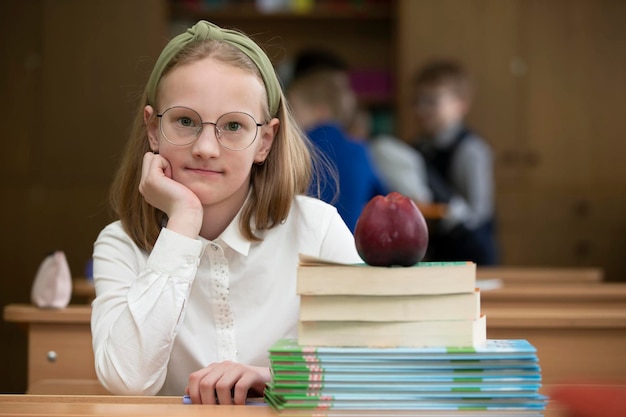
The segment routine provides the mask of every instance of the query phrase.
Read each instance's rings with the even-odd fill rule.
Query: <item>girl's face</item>
[[[144,113],[151,148],[169,161],[171,168],[171,178],[184,185],[196,194],[204,206],[225,206],[237,211],[245,199],[249,189],[250,175],[253,164],[264,162],[269,153],[279,122],[276,118],[259,127],[254,141],[247,149],[236,151],[225,148],[217,140],[213,123],[226,113],[241,112],[251,115],[257,123],[265,123],[264,110],[265,91],[263,83],[255,76],[241,69],[210,58],[206,58],[199,61],[177,67],[170,72],[161,80],[156,108],[146,106]],[[177,105],[195,110],[204,123],[201,133],[195,142],[182,146],[172,144],[163,136],[157,115]],[[189,123],[189,119],[176,119],[185,126]]]

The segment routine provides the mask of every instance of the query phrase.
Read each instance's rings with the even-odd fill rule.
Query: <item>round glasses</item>
[[[157,115],[160,119],[160,129],[165,139],[173,145],[184,146],[195,142],[201,134],[205,125],[209,124],[214,126],[215,135],[220,145],[227,149],[237,151],[246,150],[255,140],[258,132],[258,128],[267,123],[259,123],[249,114],[242,112],[232,112],[226,113],[219,117],[216,122],[203,122],[199,114],[195,110],[185,107],[177,106],[166,109],[163,113]]]

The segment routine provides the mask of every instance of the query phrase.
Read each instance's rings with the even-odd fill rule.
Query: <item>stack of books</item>
[[[280,339],[269,349],[273,377],[265,392],[267,402],[283,415],[314,414],[363,415],[456,415],[462,409],[464,415],[517,416],[538,416],[545,407],[546,398],[538,393],[542,381],[535,348],[525,340],[487,340],[486,335],[486,318],[480,314],[480,293],[476,288],[476,265],[469,262],[439,263],[421,263],[413,267],[384,268],[365,265],[332,264],[314,258],[300,257],[297,288],[301,301],[298,339]]]
[[[313,410],[321,416],[324,410],[339,414],[357,410],[364,415],[368,411],[378,415],[448,415],[442,412],[463,410],[463,415],[538,416],[545,407],[546,398],[538,393],[541,377],[535,348],[524,340],[489,340],[478,348],[456,348],[431,347],[421,348],[373,348],[309,347],[298,344],[297,340],[282,339],[269,349],[273,379],[266,389],[266,401],[281,414],[309,413]]]
[[[479,346],[486,341],[486,318],[480,314],[480,293],[476,286],[476,264],[469,262],[432,263],[420,263],[412,267],[373,267],[365,264],[351,265],[334,264],[301,255],[297,279],[297,290],[301,300],[299,328],[298,336],[300,344],[310,346],[377,347]]]

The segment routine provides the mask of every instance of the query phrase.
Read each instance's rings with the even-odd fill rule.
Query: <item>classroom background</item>
[[[622,257],[626,244],[626,183],[624,98],[626,94],[626,2],[618,0],[420,0],[301,1],[291,2],[132,0],[8,0],[0,14],[0,103],[2,148],[0,170],[2,232],[0,258],[0,305],[30,302],[30,288],[39,264],[50,251],[61,250],[66,254],[73,276],[83,276],[98,232],[112,219],[106,195],[130,128],[136,102],[154,60],[171,35],[200,18],[243,30],[263,45],[281,73],[287,69],[291,59],[301,48],[314,47],[331,50],[349,63],[360,103],[372,113],[375,128],[406,140],[415,132],[408,87],[415,68],[435,57],[455,58],[467,66],[476,84],[476,96],[468,122],[489,141],[494,153],[498,231],[502,265],[528,266],[602,267],[607,281],[626,281],[626,263]],[[0,322],[0,393],[23,392],[26,386],[26,335],[16,324]]]

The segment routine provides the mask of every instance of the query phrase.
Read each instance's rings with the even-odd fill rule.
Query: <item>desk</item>
[[[543,384],[555,384],[574,379],[626,382],[626,310],[598,307],[535,308],[498,306],[493,307],[483,306],[482,311],[487,317],[487,337],[494,339],[526,339],[537,349]]]
[[[626,381],[626,284],[597,284],[581,285],[547,285],[508,287],[481,293],[481,310],[487,317],[487,337],[495,339],[526,339],[537,348],[544,383],[553,384],[572,378],[595,378]]]
[[[30,305],[13,304],[5,307],[3,320],[27,326],[28,344],[28,394],[104,394],[109,393],[99,384],[95,371],[90,325],[91,307],[87,305],[71,305],[64,309],[39,309]]]
[[[481,292],[481,304],[486,307],[493,306],[508,306],[525,307],[529,309],[540,308],[550,309],[599,307],[626,310],[626,284],[620,283],[604,283],[602,284],[577,284],[565,285],[551,284],[528,286],[509,286],[505,284],[502,288]]]
[[[221,406],[199,405],[183,405],[181,397],[134,397],[112,396],[78,396],[0,395],[0,416],[13,416],[17,417],[36,416],[53,416],[57,417],[84,416],[112,416],[116,417],[165,416],[177,416],[188,417],[217,415],[227,417],[264,417],[277,415],[269,406]]]
[[[515,304],[511,305],[483,303],[482,311],[487,315],[487,334],[489,338],[515,339],[527,339],[537,348],[544,383],[555,384],[565,379],[577,377],[625,381],[626,367],[626,310],[607,306],[584,305],[556,308],[539,304],[529,305]],[[106,394],[98,382],[94,369],[90,327],[91,307],[86,305],[76,305],[64,310],[52,311],[42,310],[26,305],[9,305],[5,307],[5,320],[27,324],[29,328],[29,361],[28,394]],[[47,353],[54,350],[57,354],[57,362],[48,362]]]
[[[38,396],[0,395],[0,416],[25,417],[43,417],[102,416],[125,417],[154,416],[152,417],[171,416],[192,417],[217,415],[221,417],[275,417],[279,415],[267,406],[221,406],[199,405],[181,405],[179,397],[136,397],[102,396]],[[556,405],[550,404],[544,413],[544,417],[565,417],[564,411]],[[477,416],[477,413],[456,412],[453,416]],[[425,412],[413,414],[417,416],[432,416],[437,414]],[[354,412],[353,416],[373,414]]]

